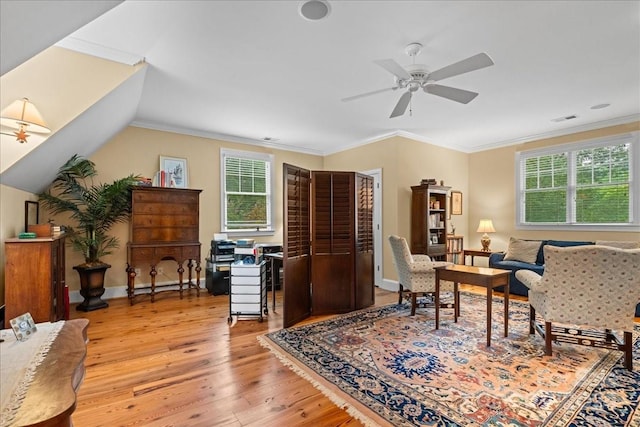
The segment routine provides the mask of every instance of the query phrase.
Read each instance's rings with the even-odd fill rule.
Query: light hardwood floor
[[[77,408],[72,418],[75,427],[161,426],[361,426],[359,422],[337,407],[310,384],[282,364],[266,349],[259,344],[255,337],[282,328],[281,303],[279,298],[275,314],[271,309],[271,293],[269,293],[269,316],[263,323],[250,319],[243,319],[228,326],[228,296],[212,296],[203,291],[198,299],[193,290],[181,300],[176,292],[158,294],[154,304],[146,297],[138,297],[132,307],[126,298],[109,300],[109,308],[87,313],[75,311],[71,306],[71,318],[89,318],[86,373],[78,395]],[[397,301],[397,294],[379,289],[376,294],[376,306]]]
[[[132,307],[126,298],[109,300],[110,308],[87,313],[71,310],[71,318],[83,317],[90,320],[86,375],[79,391],[77,407],[73,417],[75,427],[158,426],[207,426],[361,426],[359,422],[337,407],[310,384],[279,362],[276,357],[258,343],[256,336],[282,328],[281,301],[279,297],[275,314],[271,309],[271,292],[268,299],[270,311],[267,320],[261,323],[256,320],[241,320],[228,326],[228,296],[212,296],[203,291],[198,299],[193,291],[180,300],[177,293],[171,292],[157,295],[155,303],[150,303],[148,297],[139,297]],[[397,293],[376,289],[376,306],[397,302]],[[484,293],[485,289],[462,284],[461,290]],[[324,316],[308,319],[314,322],[328,317]],[[511,299],[527,299],[512,295]]]

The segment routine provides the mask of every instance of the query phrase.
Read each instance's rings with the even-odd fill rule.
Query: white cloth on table
[[[44,359],[65,322],[61,321],[53,323],[48,322],[36,324],[37,330],[28,340],[19,342],[11,329],[0,330],[0,337],[5,341],[0,343],[0,418],[2,426],[10,426],[21,404],[32,381],[36,369]]]

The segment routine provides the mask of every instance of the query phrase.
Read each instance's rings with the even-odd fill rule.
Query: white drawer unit
[[[231,323],[234,315],[237,316],[238,320],[242,317],[258,317],[259,322],[263,322],[263,314],[268,315],[267,300],[266,277],[266,261],[263,261],[258,264],[231,264],[230,287],[230,309],[228,322]]]

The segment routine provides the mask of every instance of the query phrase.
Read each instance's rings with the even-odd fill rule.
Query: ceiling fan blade
[[[424,91],[428,93],[442,97],[461,103],[466,104],[473,100],[478,94],[478,93],[456,88],[440,85],[434,84],[430,84],[425,87]]]
[[[390,116],[392,118],[403,115],[411,100],[412,92],[406,91],[400,98]]]
[[[374,62],[397,77],[401,79],[411,79],[411,75],[400,65],[392,59],[385,59],[383,60],[375,60]]]
[[[399,87],[396,86],[395,87],[387,88],[382,89],[356,95],[350,97],[344,98],[340,101],[346,102],[350,101],[364,97],[388,91],[395,90]]]
[[[465,73],[486,67],[493,65],[494,63],[490,57],[485,53],[481,53],[449,65],[433,72],[429,74],[428,79],[434,81],[438,81],[447,78]]]

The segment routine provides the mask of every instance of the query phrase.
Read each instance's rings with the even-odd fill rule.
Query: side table
[[[488,258],[494,252],[490,251],[484,251],[480,249],[464,249],[463,252],[463,264],[466,264],[466,258],[467,256],[471,256],[471,266],[475,265],[474,264],[474,257],[478,256],[479,257],[484,257]]]

